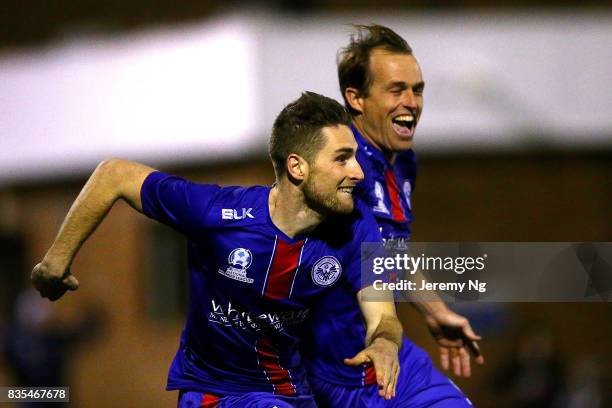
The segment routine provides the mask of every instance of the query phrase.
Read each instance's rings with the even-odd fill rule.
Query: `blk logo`
[[[250,208],[242,208],[240,212],[236,209],[228,209],[224,208],[222,211],[222,219],[227,220],[241,220],[247,218],[255,219],[251,212],[254,209]]]

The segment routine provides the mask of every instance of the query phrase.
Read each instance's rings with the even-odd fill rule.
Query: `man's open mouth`
[[[342,187],[339,187],[338,189],[339,191],[347,194],[352,195],[354,188],[354,186],[346,186]]]
[[[412,136],[414,128],[415,122],[415,116],[411,114],[405,114],[396,117],[392,119],[393,127],[398,134],[402,136]]]

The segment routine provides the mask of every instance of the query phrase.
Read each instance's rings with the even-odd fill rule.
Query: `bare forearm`
[[[376,338],[385,338],[399,346],[401,345],[402,335],[402,328],[401,324],[397,318],[396,308],[393,299],[393,293],[389,291],[378,291],[372,286],[368,286],[359,292],[357,298],[366,326],[366,346],[369,346]],[[376,301],[371,300],[376,298]]]
[[[95,170],[77,197],[65,218],[52,245],[43,259],[43,263],[51,262],[62,268],[67,268],[71,263],[74,257],[84,241],[88,238],[105,216],[119,196],[118,191],[112,180],[110,168],[113,162],[103,162]]]
[[[410,295],[409,299],[412,306],[425,316],[432,315],[445,312],[448,308],[445,303],[434,290],[424,291],[410,291]],[[427,281],[427,279],[420,269],[415,272],[411,280],[418,282],[421,280]]]
[[[397,316],[392,292],[383,293],[383,297],[388,299],[384,301],[368,301],[376,291],[373,286],[368,286],[359,292],[357,298],[366,326],[366,337],[365,342],[366,348],[351,359],[345,359],[345,364],[355,366],[365,363],[372,363],[376,372],[377,383],[379,384],[379,395],[389,399],[395,395],[395,386],[399,370],[398,352],[402,342],[402,327]]]
[[[137,210],[142,211],[140,200],[134,189],[141,184],[144,179],[142,169],[151,169],[139,164],[116,159],[112,159],[101,163],[93,173],[80,193],[67,214],[51,247],[43,259],[43,263],[52,263],[57,267],[61,269],[69,267],[76,254],[82,245],[105,217],[118,198],[124,198]],[[135,169],[141,171],[135,173]]]
[[[423,316],[436,315],[448,311],[448,307],[445,302],[441,300],[437,301],[431,300],[420,300],[416,299],[410,303],[411,305],[420,312]]]
[[[366,337],[366,347],[372,343],[377,339],[383,338],[390,341],[394,343],[400,348],[402,343],[402,336],[403,330],[401,324],[398,319],[394,316],[382,316],[382,317],[378,325],[374,331]]]

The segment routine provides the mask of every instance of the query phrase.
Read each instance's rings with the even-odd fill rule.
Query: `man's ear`
[[[292,153],[288,156],[286,161],[287,169],[287,173],[289,177],[293,179],[298,181],[302,181],[306,178],[308,174],[309,168],[307,161],[303,158],[297,154]]]
[[[345,89],[344,93],[346,100],[351,108],[361,113],[363,112],[364,99],[356,88],[350,87]]]

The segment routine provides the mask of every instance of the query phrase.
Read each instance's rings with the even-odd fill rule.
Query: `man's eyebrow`
[[[389,89],[395,88],[399,88],[403,90],[408,88],[408,86],[406,82],[402,81],[393,81],[388,84],[386,88]]]
[[[343,147],[335,150],[334,153],[348,153],[350,154],[355,152],[356,150],[356,149],[349,147]]]
[[[408,88],[408,84],[406,82],[402,81],[393,81],[387,85],[387,89],[398,88],[404,90]],[[414,89],[424,89],[425,85],[425,81],[420,81],[418,82],[411,87]]]

